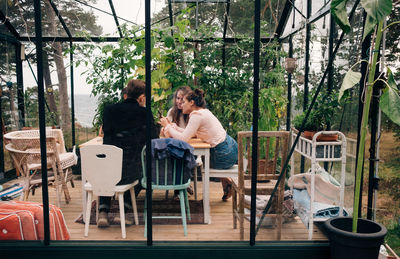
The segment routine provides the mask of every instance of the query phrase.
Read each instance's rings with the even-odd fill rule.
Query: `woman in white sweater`
[[[184,97],[182,107],[182,114],[189,114],[189,120],[186,128],[182,128],[171,122],[166,118],[162,118],[160,122],[164,128],[165,136],[179,139],[187,142],[188,141],[195,136],[198,138],[211,145],[210,154],[210,167],[217,169],[227,169],[233,166],[237,162],[238,150],[236,141],[228,135],[217,118],[207,109],[205,107],[204,93],[200,88],[190,92]],[[224,177],[221,181],[224,188],[224,195],[222,199],[225,201],[230,197],[230,179]]]

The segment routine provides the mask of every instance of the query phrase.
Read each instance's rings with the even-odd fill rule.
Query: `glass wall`
[[[247,1],[207,1],[203,4],[192,1],[172,1],[173,26],[170,25],[168,1],[152,1],[152,89],[151,106],[155,123],[162,123],[161,117],[167,116],[171,107],[178,106],[176,92],[184,86],[203,89],[206,106],[220,123],[223,131],[239,143],[238,165],[229,172],[217,172],[209,167],[208,155],[211,148],[220,143],[203,138],[205,147],[191,141],[197,156],[196,165],[191,173],[191,187],[183,189],[190,193],[188,201],[191,217],[187,222],[187,236],[180,219],[153,219],[153,241],[225,241],[250,240],[250,218],[251,188],[242,185],[237,177],[250,180],[252,146],[251,138],[253,109],[253,74],[254,42],[253,38],[254,4]],[[322,84],[312,115],[330,113],[329,119],[318,130],[341,131],[345,137],[338,138],[347,144],[344,178],[342,183],[342,161],[311,163],[309,158],[302,161],[299,150],[294,148],[293,163],[285,160],[296,136],[293,130],[282,138],[278,133],[259,141],[258,173],[273,173],[272,177],[258,178],[257,185],[259,189],[264,188],[264,196],[257,196],[256,225],[257,241],[274,240],[310,240],[309,221],[301,217],[294,192],[293,178],[311,170],[317,171],[331,182],[333,190],[344,188],[344,196],[332,198],[340,205],[343,200],[345,213],[352,214],[352,206],[357,130],[359,89],[354,88],[343,102],[338,102],[337,97],[344,74],[359,58],[361,50],[361,9],[357,10],[352,22],[353,31],[340,42],[341,30],[331,24],[331,17],[323,2],[313,3],[310,15],[311,25],[306,27],[307,1],[295,1],[289,13],[283,13],[284,1],[261,1],[261,29],[259,107],[260,112],[258,130],[272,132],[285,130],[288,102],[291,110],[291,129],[296,128],[296,117],[309,107],[318,88]],[[68,33],[59,21],[50,5],[42,4],[43,37],[47,37],[44,42],[44,81],[46,93],[46,125],[62,128],[63,141],[57,144],[67,146],[66,151],[72,151],[71,114],[71,76],[74,80],[75,138],[77,147],[103,143],[103,135],[125,132],[127,128],[115,126],[122,121],[128,126],[134,120],[123,119],[130,114],[118,108],[131,99],[140,107],[139,98],[128,93],[128,101],[124,97],[124,89],[130,79],[145,80],[144,0],[135,6],[126,1],[115,1],[115,9],[120,27],[118,32],[108,1],[98,1],[93,5],[64,1],[57,6],[76,42],[68,45]],[[66,184],[71,200],[67,203],[60,191],[49,187],[49,203],[60,205],[72,240],[109,240],[122,239],[117,200],[111,200],[107,228],[96,227],[96,201],[90,204],[92,209],[88,237],[84,236],[84,218],[86,193],[83,187],[86,179],[79,160],[78,164],[62,173],[73,173],[74,189],[69,180]],[[32,1],[18,1],[17,5],[4,2],[1,8],[24,39],[26,58],[24,62],[25,126],[38,128],[38,98],[36,78],[36,50],[32,38],[34,26]],[[152,216],[181,214],[182,198],[172,191],[154,190],[152,198]],[[145,240],[144,213],[145,189],[137,193],[139,225],[129,224],[126,228],[126,240]],[[2,114],[7,131],[19,130],[15,109],[15,93],[9,89],[9,101],[2,102]],[[16,84],[14,44],[2,42],[0,47],[6,49],[1,60],[13,60],[2,65],[2,77]],[[135,162],[132,168],[141,184],[143,139],[133,141]],[[289,75],[286,69],[290,47],[293,51],[292,56],[297,66],[290,76],[292,89],[288,88]],[[288,17],[283,34],[272,40],[282,14]],[[341,44],[330,70],[321,82],[336,44]],[[313,240],[328,240],[322,231],[314,224]],[[37,188],[34,195],[27,200],[42,203],[42,190]],[[134,223],[134,212],[127,206],[127,223]],[[276,185],[279,174],[287,163],[287,175]],[[145,136],[143,130],[134,133],[137,140]],[[333,149],[340,156],[343,146]],[[1,33],[10,36],[2,24]],[[71,63],[69,53],[73,53],[75,63]],[[2,81],[3,99],[7,92]],[[117,142],[124,148],[128,141]],[[244,219],[236,218],[235,209]],[[111,114],[106,120],[107,108]],[[161,129],[160,124],[155,124],[154,128]],[[238,195],[230,197],[235,189]],[[332,38],[334,47],[328,46]],[[324,14],[316,20],[319,12]],[[291,90],[291,99],[286,98]],[[269,201],[272,191],[275,196]],[[225,16],[229,17],[225,27]],[[7,162],[7,170],[12,163]]]

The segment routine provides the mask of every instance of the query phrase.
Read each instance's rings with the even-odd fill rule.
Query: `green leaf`
[[[166,36],[164,39],[164,40],[166,47],[170,48],[173,47],[174,43],[174,38],[170,36]]]
[[[335,21],[345,33],[348,33],[350,30],[350,25],[347,14],[346,7],[347,0],[332,0],[331,7],[331,13],[333,16],[335,20]]]
[[[395,80],[391,70],[388,66],[387,68],[387,75],[388,77],[387,82],[391,88],[392,87],[394,89],[398,89],[400,90]]]
[[[386,87],[380,99],[380,107],[384,113],[388,116],[388,118],[398,125],[400,126],[400,97],[398,93],[397,89],[393,89],[392,87]]]
[[[366,36],[370,34],[374,29],[375,25],[379,23],[381,21],[387,16],[389,16],[392,10],[392,0],[361,0],[361,4],[367,13],[367,18],[364,30],[363,40],[364,40]]]
[[[338,98],[340,101],[343,95],[346,90],[350,89],[360,81],[361,77],[361,73],[359,72],[355,72],[350,69],[346,74],[344,78],[339,92],[339,96]]]
[[[372,16],[368,14],[367,15],[366,20],[364,28],[363,36],[363,40],[365,40],[365,36],[366,37],[371,33],[373,32],[375,27],[377,24],[377,20]]]

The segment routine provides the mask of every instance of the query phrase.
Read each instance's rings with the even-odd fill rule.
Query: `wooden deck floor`
[[[221,184],[216,182],[210,182],[210,196],[211,214],[212,220],[211,224],[192,224],[188,225],[188,235],[184,237],[182,225],[153,225],[153,240],[158,241],[162,241],[166,240],[171,241],[189,241],[235,241],[239,240],[239,229],[233,229],[231,201],[225,202],[221,201],[222,193]],[[122,240],[120,226],[114,225],[105,229],[100,229],[94,225],[90,225],[89,233],[89,237],[84,237],[84,225],[79,223],[74,223],[81,212],[82,208],[81,197],[81,181],[75,180],[75,188],[71,188],[68,184],[72,201],[67,205],[63,199],[61,207],[71,235],[71,240]],[[308,235],[308,231],[297,216],[294,221],[283,224],[282,235],[282,240],[307,240]],[[130,226],[126,227],[127,236],[127,240],[145,240],[144,235],[144,225]],[[274,228],[261,228],[255,240],[276,240],[276,233]],[[315,226],[313,236],[313,240],[327,240],[326,236]],[[41,202],[41,190],[38,189],[34,196],[29,196],[29,201]],[[51,204],[56,204],[55,192],[54,188],[49,187],[49,196]],[[245,240],[249,240],[249,222],[245,221]],[[154,193],[154,199],[164,199],[164,193]],[[144,191],[139,195],[139,199],[143,199]],[[201,188],[201,181],[199,184],[199,191]],[[201,199],[201,190],[198,199]],[[193,195],[190,199],[194,199]]]

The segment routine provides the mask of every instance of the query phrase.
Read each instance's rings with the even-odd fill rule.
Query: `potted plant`
[[[306,113],[304,112],[296,116],[293,121],[293,124],[296,129],[303,132],[303,136],[311,140],[316,132],[329,129],[327,128],[334,122],[332,122],[335,112],[339,108],[339,104],[337,99],[337,95],[333,92],[327,92],[327,91],[319,95],[316,103],[314,108],[311,112],[302,130],[301,127],[302,123],[305,117]],[[321,135],[317,137],[317,141],[336,141],[338,137],[337,135]]]
[[[362,169],[364,166],[364,153],[370,105],[372,97],[373,88],[378,87],[376,83],[380,82],[384,83],[383,93],[380,98],[380,109],[394,122],[400,125],[400,98],[397,86],[390,69],[387,67],[387,80],[384,80],[380,75],[376,80],[375,75],[383,31],[399,21],[391,24],[384,28],[383,25],[386,18],[392,11],[392,0],[362,0],[361,4],[367,14],[364,30],[363,41],[368,34],[374,31],[372,38],[371,51],[371,56],[369,60],[362,60],[358,62],[346,73],[339,94],[341,98],[346,90],[351,88],[359,82],[361,78],[361,73],[352,71],[354,66],[362,62],[367,62],[369,71],[367,83],[365,85],[365,95],[363,111],[361,123],[359,147],[358,148],[357,166],[353,212],[353,217],[342,217],[331,219],[325,222],[329,237],[331,241],[331,254],[332,258],[354,258],[354,254],[359,258],[377,258],[379,253],[379,249],[387,232],[386,228],[382,225],[372,221],[361,219],[358,214],[360,200]],[[346,32],[350,31],[350,24],[347,18],[346,7],[346,0],[337,0],[332,2],[331,7],[331,12],[336,21],[342,29]]]

